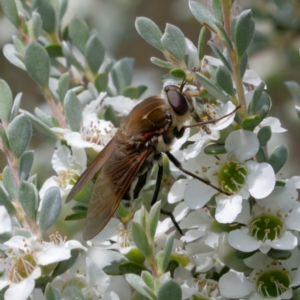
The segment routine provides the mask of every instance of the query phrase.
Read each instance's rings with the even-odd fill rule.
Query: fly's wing
[[[132,182],[141,166],[145,160],[152,152],[152,148],[145,148],[144,150],[128,155],[126,153],[116,150],[104,164],[96,181],[88,208],[87,215],[85,222],[83,233],[83,238],[87,240],[91,239],[101,231],[112,217],[128,187]]]
[[[86,169],[81,175],[73,187],[68,196],[65,202],[67,203],[67,202],[71,201],[76,194],[88,183],[100,169],[108,159],[111,154],[112,153],[113,153],[116,147],[116,136],[114,136],[110,141],[97,156],[95,159]]]

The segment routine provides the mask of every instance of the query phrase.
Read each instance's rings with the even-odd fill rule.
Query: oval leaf
[[[82,120],[82,111],[81,104],[79,100],[72,90],[71,92],[71,89],[67,94],[64,101],[65,116],[72,131],[79,131],[80,129],[80,124]]]
[[[181,300],[182,298],[182,291],[180,285],[175,281],[171,279],[172,280],[168,280],[161,284],[157,292],[157,300]]]
[[[43,29],[50,34],[55,32],[56,28],[56,13],[54,8],[51,4],[50,1],[44,0],[34,0],[33,3],[32,8],[32,12],[36,10],[40,15],[42,20]]]
[[[19,186],[19,190],[18,194],[19,200],[26,214],[30,219],[35,220],[36,216],[36,208],[38,200],[37,198],[36,187],[32,184],[22,180]]]
[[[18,28],[21,24],[20,18],[19,17],[18,12],[15,1],[13,0],[1,0],[0,4],[5,15],[10,21],[14,26]]]
[[[49,79],[50,75],[50,61],[47,52],[43,46],[36,42],[31,42],[27,47],[25,53],[25,65],[28,72],[31,77],[44,88],[48,86]]]
[[[289,152],[287,146],[283,145],[279,146],[277,146],[272,152],[269,159],[269,164],[273,167],[275,174],[279,172],[279,171],[284,165],[287,160]]]
[[[224,145],[222,144],[211,144],[207,146],[206,146],[204,150],[204,153],[209,154],[215,155],[219,154],[223,154],[227,153],[227,152]]]
[[[150,253],[150,248],[148,243],[148,239],[144,230],[141,225],[135,222],[133,222],[132,227],[132,233],[134,241],[136,245],[141,252],[145,257],[148,257]]]
[[[96,34],[93,34],[89,39],[86,44],[85,51],[85,57],[89,67],[94,74],[98,74],[97,73],[103,61],[105,54],[105,49],[102,44],[99,38]]]
[[[11,199],[16,199],[17,197],[17,191],[15,182],[13,174],[11,170],[8,166],[6,166],[3,171],[2,176],[2,181],[6,191],[7,191]]]
[[[48,283],[46,287],[44,295],[45,295],[46,299],[47,300],[60,300],[61,298],[59,291],[50,284],[52,283]]]
[[[260,146],[263,146],[264,145],[271,139],[272,133],[270,126],[265,126],[261,128],[258,133],[257,136],[260,143]]]
[[[74,44],[80,51],[80,52],[84,54],[86,44],[89,38],[89,29],[86,23],[81,19],[77,17],[74,17],[71,21],[69,25],[69,35],[71,39]]]
[[[8,122],[10,118],[12,106],[13,104],[13,96],[11,90],[9,86],[4,80],[0,79],[0,120],[2,120],[4,122]]]
[[[51,227],[55,222],[58,218],[60,214],[62,205],[61,202],[61,198],[60,191],[58,187],[53,186],[46,190],[44,197],[41,202],[41,208],[38,223],[40,230],[44,231]]]
[[[18,168],[19,176],[21,180],[27,180],[33,164],[34,156],[34,151],[30,150],[32,151],[27,151],[23,153],[19,161],[19,165]]]
[[[30,141],[32,134],[32,128],[31,123],[29,119],[26,115],[22,114],[18,116],[17,116],[8,126],[6,131],[10,146],[11,149],[15,157],[19,158],[23,153],[26,149]]]
[[[58,95],[61,102],[63,103],[65,96],[69,88],[69,73],[65,73],[60,77],[58,85]]]

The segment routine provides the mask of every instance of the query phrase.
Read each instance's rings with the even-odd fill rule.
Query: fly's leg
[[[160,154],[160,158],[158,161],[158,171],[157,176],[154,193],[152,198],[151,205],[152,206],[156,203],[160,189],[163,176],[163,164],[161,155]],[[183,234],[183,233],[176,220],[172,212],[167,211],[163,209],[160,210],[161,213],[170,217],[175,227],[182,236]]]
[[[224,195],[230,196],[231,194],[227,192],[224,191],[218,187],[212,184],[208,181],[192,173],[187,170],[184,169],[181,164],[170,152],[167,151],[165,152],[171,162],[173,162],[175,166],[179,169],[184,173],[208,185],[215,189],[221,193],[226,194]]]

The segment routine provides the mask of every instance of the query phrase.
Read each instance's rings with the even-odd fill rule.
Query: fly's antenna
[[[184,87],[186,83],[186,79],[184,78],[180,86],[180,92],[182,92]]]

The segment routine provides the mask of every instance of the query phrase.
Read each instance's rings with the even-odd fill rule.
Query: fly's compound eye
[[[182,93],[179,92],[174,90],[168,90],[167,93],[168,100],[173,109],[177,115],[181,116],[185,114],[188,110],[188,106],[187,101]]]

